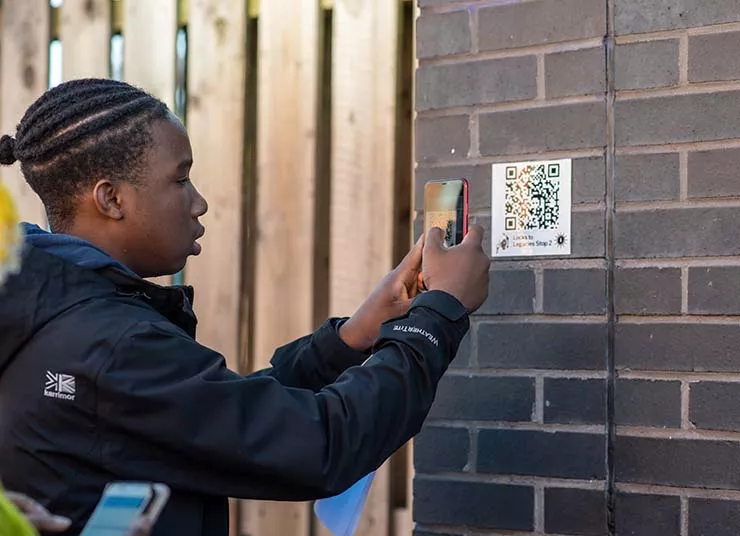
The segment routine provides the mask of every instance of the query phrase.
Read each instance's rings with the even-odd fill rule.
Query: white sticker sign
[[[492,164],[492,257],[567,255],[571,254],[571,197],[572,167],[570,159]]]

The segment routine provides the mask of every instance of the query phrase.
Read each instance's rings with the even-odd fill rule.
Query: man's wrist
[[[350,348],[356,351],[365,352],[369,350],[372,345],[372,341],[368,341],[368,337],[362,334],[360,330],[357,329],[356,325],[350,318],[339,327],[338,333],[341,340]]]
[[[467,319],[469,313],[466,307],[453,295],[443,290],[429,290],[416,297],[411,306],[411,309],[418,307],[425,307],[434,310],[449,320],[456,321],[463,319]]]

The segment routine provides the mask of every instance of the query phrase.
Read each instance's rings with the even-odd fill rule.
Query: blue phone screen
[[[96,508],[85,528],[80,536],[122,536],[126,534],[130,528],[131,524],[140,511],[146,499],[140,497],[122,496],[110,495],[112,496],[105,496]]]

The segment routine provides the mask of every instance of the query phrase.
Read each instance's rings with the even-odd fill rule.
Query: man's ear
[[[119,220],[123,219],[124,215],[121,192],[118,186],[106,179],[97,182],[94,188],[93,195],[93,200],[98,211],[101,215],[106,216],[115,220]]]

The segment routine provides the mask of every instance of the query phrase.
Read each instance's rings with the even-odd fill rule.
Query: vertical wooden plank
[[[237,371],[241,264],[241,238],[245,61],[246,14],[244,2],[225,0],[191,0],[189,30],[190,42],[188,76],[188,128],[194,154],[193,181],[209,203],[209,211],[202,219],[207,231],[201,242],[203,253],[189,262],[184,278],[185,282],[195,287],[195,307],[199,318],[198,335],[200,342],[224,354],[230,367]]]
[[[176,81],[176,55],[175,51],[177,26],[177,0],[149,0],[145,2],[134,0],[124,2],[123,23],[124,53],[123,72],[125,81],[142,88],[159,98],[174,112]],[[160,285],[169,285],[172,280],[171,275],[151,279]]]
[[[202,219],[207,234],[200,241],[203,250],[201,255],[190,260],[183,275],[183,282],[195,288],[195,311],[199,318],[198,341],[224,354],[228,367],[238,372],[239,367],[242,254],[242,196],[244,169],[245,80],[246,66],[246,3],[229,0],[190,0],[188,6],[187,124],[194,155],[192,180],[209,203],[209,211]],[[231,501],[230,508],[231,520],[229,533],[233,536],[239,535],[239,510],[237,501]]]
[[[333,100],[332,89],[333,61],[332,57],[333,47],[333,0],[321,0],[319,47],[319,79],[317,147],[316,207],[328,207],[331,199],[332,131],[332,120]],[[314,310],[314,321],[319,321],[321,317],[329,316],[329,291],[330,279],[329,268],[331,249],[331,210],[317,210],[315,218],[315,234],[316,240],[314,270],[314,291],[316,295]],[[311,536],[334,536],[311,511]]]
[[[410,129],[409,152],[412,169],[415,169],[416,158],[415,153],[415,131],[413,127],[416,116],[416,93],[415,88],[416,78],[414,74],[418,68],[416,32],[417,22],[420,15],[420,9],[417,2],[412,2],[412,18],[410,31],[411,35],[411,69],[412,74],[409,81],[410,88]],[[406,506],[404,532],[398,532],[393,536],[412,536],[414,528],[413,512],[414,504],[414,494],[413,483],[415,474],[414,459],[414,443],[412,439],[407,446],[407,473]],[[412,170],[410,189],[413,193],[415,174]],[[410,215],[410,234],[413,239],[413,216]],[[414,196],[412,192],[411,199],[412,215],[416,209],[414,205]]]
[[[414,240],[412,223],[413,219],[414,187],[413,131],[415,64],[415,33],[417,10],[416,2],[403,0],[400,5],[397,78],[396,143],[396,153],[395,230],[395,246],[394,261],[399,262],[408,250]],[[395,524],[393,536],[411,536],[413,529],[412,509],[413,495],[413,439],[395,454],[391,461],[391,497],[394,510]]]
[[[318,63],[318,0],[271,0],[260,4],[258,55],[259,70],[258,137],[258,175],[254,317],[254,367],[266,367],[276,347],[310,332],[313,327],[313,277],[315,188]],[[247,531],[254,536],[284,535],[299,536],[309,534],[309,504],[273,503],[250,503],[246,516]]]
[[[336,2],[334,8],[333,141],[331,221],[330,310],[332,315],[350,315],[393,265],[394,243],[395,141],[398,15],[399,9],[398,0],[357,0],[350,2]],[[392,525],[390,510],[390,468],[387,462],[377,473],[357,531],[357,536],[389,534]]]
[[[0,52],[0,125],[2,134],[14,135],[18,123],[27,109],[48,87],[49,16],[50,12],[48,0],[3,1],[3,10]],[[37,196],[26,183],[20,171],[20,166],[16,164],[11,167],[5,167],[0,171],[3,180],[18,205],[19,215],[23,220],[45,226],[47,221],[43,206]]]
[[[62,51],[63,59],[62,64],[63,80],[92,77],[99,78],[109,77],[110,66],[111,0],[66,0],[60,8],[61,14],[59,36],[62,43]]]
[[[177,22],[177,0],[149,0],[143,1],[129,0],[124,3],[123,35],[124,39],[124,80],[145,89],[165,102],[170,108],[174,110],[175,80],[175,53]]]

